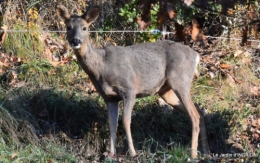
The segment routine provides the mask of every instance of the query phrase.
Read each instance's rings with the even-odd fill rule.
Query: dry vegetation
[[[119,155],[113,160],[106,158],[108,147],[108,124],[107,113],[104,102],[96,92],[87,77],[78,65],[65,39],[65,32],[50,32],[64,29],[64,25],[56,15],[55,6],[61,2],[55,0],[35,1],[6,0],[0,1],[1,9],[1,24],[2,28],[0,58],[0,162],[135,162],[189,162],[189,151],[191,132],[191,126],[188,117],[173,110],[162,102],[157,96],[137,100],[134,109],[132,123],[132,132],[135,146],[139,151],[139,155],[135,158],[129,158],[126,143],[125,133],[120,118],[119,122],[117,150]],[[193,99],[197,106],[205,110],[206,116],[207,132],[212,158],[204,158],[201,154],[198,162],[259,162],[260,155],[260,52],[259,31],[255,28],[259,20],[259,1],[252,1],[251,8],[244,5],[235,5],[235,9],[226,11],[228,15],[205,12],[205,19],[200,25],[199,19],[191,21],[192,17],[185,16],[185,23],[180,24],[181,17],[177,15],[173,20],[168,19],[164,22],[167,31],[174,32],[163,36],[149,33],[105,33],[101,30],[137,30],[138,24],[127,20],[119,14],[126,3],[108,1],[104,1],[101,5],[100,1],[66,0],[61,3],[67,6],[75,13],[82,13],[87,5],[100,5],[102,13],[98,22],[92,28],[102,32],[91,33],[93,44],[98,47],[111,43],[118,45],[126,45],[163,39],[179,40],[189,45],[201,54],[201,62],[199,66],[200,76],[194,79],[192,91]],[[154,11],[160,11],[152,8],[150,29],[157,26]],[[177,11],[186,13],[190,10],[199,13],[198,8],[192,6],[185,11]],[[256,15],[252,17],[252,21],[245,16],[253,11]],[[207,37],[212,36],[230,37],[231,39],[223,39]],[[228,156],[220,157],[216,154],[233,154]],[[243,40],[231,40],[233,38],[240,38]],[[190,38],[201,38],[194,41]],[[250,41],[251,38],[258,41]],[[237,152],[240,156],[234,156]],[[156,9],[157,0],[154,5]],[[8,29],[12,31],[4,32]]]

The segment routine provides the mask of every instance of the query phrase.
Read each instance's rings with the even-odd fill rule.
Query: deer
[[[77,58],[78,63],[89,77],[95,88],[100,95],[104,100],[108,109],[108,115],[110,135],[110,146],[109,157],[115,157],[116,153],[116,136],[119,114],[119,102],[123,100],[123,124],[126,134],[126,138],[130,155],[133,157],[137,155],[133,143],[131,132],[131,124],[132,112],[135,101],[135,99],[157,94],[168,104],[180,111],[188,115],[191,121],[192,125],[191,152],[191,158],[197,159],[198,155],[198,149],[199,134],[201,137],[203,150],[205,154],[209,153],[204,117],[200,110],[197,109],[191,99],[190,91],[194,74],[196,72],[200,57],[198,53],[191,48],[180,43],[168,40],[144,43],[128,46],[123,46],[107,45],[102,48],[94,48],[89,37],[89,26],[98,18],[99,12],[99,7],[95,6],[88,10],[83,15],[71,15],[66,7],[62,5],[57,5],[57,13],[60,18],[64,20],[66,27],[67,40]]]

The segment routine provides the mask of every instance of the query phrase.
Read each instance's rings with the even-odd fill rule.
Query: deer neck
[[[97,49],[93,48],[91,44],[86,43],[85,45],[84,43],[80,49],[74,49],[74,52],[79,62],[79,63],[83,69],[89,76],[91,79],[92,80],[98,80],[104,67],[104,58],[103,60],[104,54],[104,50],[102,49]]]

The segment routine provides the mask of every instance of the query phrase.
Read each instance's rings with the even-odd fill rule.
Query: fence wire
[[[89,31],[89,33],[146,33],[157,34],[161,33],[162,35],[175,34],[175,32],[159,31],[161,30],[155,29],[153,30],[145,31],[127,30],[122,31],[118,30],[114,31],[115,30],[107,31],[97,30]],[[27,33],[34,32],[41,32],[58,33],[66,33],[66,31],[58,30],[49,31],[39,30],[9,30],[3,31],[5,30],[0,30],[0,32],[15,33],[24,33],[29,32]],[[206,38],[221,39],[226,39],[231,40],[240,41],[243,39],[239,38],[226,37],[220,36],[219,37],[213,36],[205,36]],[[256,42],[260,42],[260,40],[248,39],[247,40],[247,41]]]

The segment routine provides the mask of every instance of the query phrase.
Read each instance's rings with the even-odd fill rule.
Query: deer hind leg
[[[118,123],[118,115],[119,109],[118,102],[108,102],[106,103],[108,108],[109,121],[110,137],[110,151],[109,156],[112,157],[116,154],[116,134]]]
[[[131,131],[130,126],[131,128],[131,117],[132,111],[135,101],[135,93],[134,91],[130,91],[124,95],[123,100],[124,105],[123,116],[123,122],[125,129],[127,138],[128,146],[130,153],[130,154],[132,157],[136,155],[136,152],[134,148],[132,138]]]
[[[179,111],[184,113],[187,114],[187,112],[185,108],[181,102],[172,89],[169,88],[169,89],[165,91],[165,90],[158,93],[161,98],[167,103],[172,106],[176,109],[179,110]]]
[[[198,111],[200,115],[200,139],[202,142],[202,144],[203,152],[205,156],[209,156],[210,154],[209,146],[208,143],[206,130],[205,119],[204,112],[202,110],[198,110]]]
[[[190,89],[186,87],[185,87],[184,83],[177,83],[177,85],[173,82],[174,83],[169,82],[169,85],[172,90],[165,91],[163,94],[161,91],[161,96],[165,101],[171,105],[176,107],[179,110],[188,114],[191,120],[192,124],[192,129],[191,156],[192,158],[196,158],[197,156],[198,139],[200,130],[200,116],[196,108],[191,100],[190,93]],[[181,105],[182,103],[184,106],[184,107]]]
[[[182,103],[172,89],[169,89],[159,92],[160,97],[167,103],[172,106],[176,109],[186,114],[188,114],[187,110],[186,109],[183,105]],[[209,149],[209,148],[206,131],[205,120],[203,111],[197,109],[200,115],[200,139],[202,142],[202,146],[204,154],[208,155],[210,150]]]

